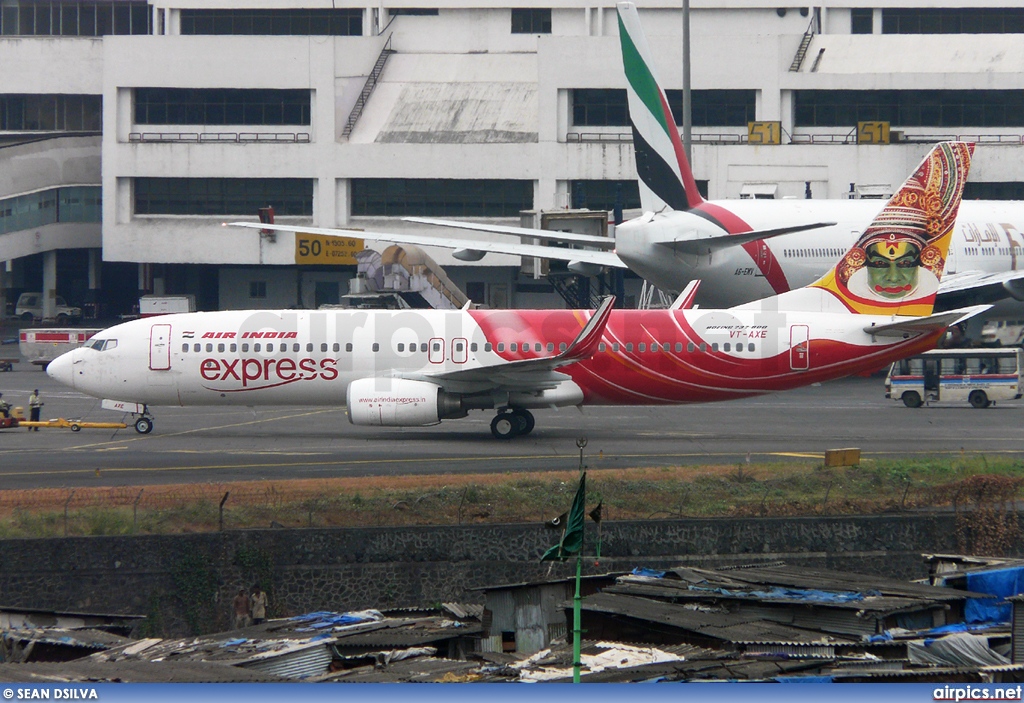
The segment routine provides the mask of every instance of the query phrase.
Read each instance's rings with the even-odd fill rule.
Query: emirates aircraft
[[[357,425],[423,426],[465,416],[473,409],[497,409],[490,429],[501,440],[530,433],[534,426],[533,409],[598,404],[645,405],[718,401],[784,390],[877,368],[933,347],[948,328],[988,308],[983,305],[933,315],[933,308],[974,146],[950,141],[937,145],[836,265],[811,286],[729,309],[692,309],[694,284],[667,310],[613,310],[610,297],[596,310],[432,310],[230,311],[175,314],[132,321],[101,331],[87,345],[56,358],[46,369],[51,377],[80,391],[104,399],[103,407],[135,413],[137,432],[148,433],[153,427],[150,405],[346,405],[350,422]]]
[[[656,79],[653,60],[634,3],[618,3],[619,27],[643,216],[616,226],[614,240],[602,237],[429,218],[403,218],[412,222],[512,236],[503,242],[404,233],[360,232],[359,238],[454,249],[459,260],[478,261],[490,252],[562,260],[574,271],[594,275],[604,267],[628,268],[665,291],[681,291],[691,280],[702,280],[697,302],[705,306],[728,307],[812,284],[853,244],[883,206],[880,200],[739,200],[705,201],[698,191],[665,96]],[[939,290],[939,309],[1011,298],[1014,305],[1024,300],[1024,202],[968,201],[962,204],[946,264],[946,275]],[[351,236],[352,231],[239,222],[233,226]],[[561,247],[522,243],[523,239],[561,243]]]

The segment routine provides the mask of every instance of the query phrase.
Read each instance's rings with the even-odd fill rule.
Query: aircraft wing
[[[1024,300],[1024,270],[989,273],[974,271],[967,271],[942,277],[938,290],[937,295],[948,299],[971,298],[993,301],[1010,296],[1018,300]]]
[[[942,330],[971,318],[990,309],[992,305],[979,305],[940,313],[923,317],[909,318],[886,324],[870,326],[863,328],[865,332],[874,336],[893,337],[903,337]]]
[[[524,236],[544,240],[574,243],[583,243],[594,246],[613,248],[615,244],[614,238],[521,227],[504,226],[470,222],[445,220],[433,218],[411,217],[403,217],[402,221],[476,231],[481,231],[518,236]]]
[[[690,254],[705,254],[724,249],[745,244],[752,241],[761,240],[792,233],[821,228],[834,226],[836,222],[819,222],[814,223],[798,225],[733,234],[725,233],[715,235],[660,241],[656,244],[668,247],[680,252]]]
[[[583,249],[574,249],[508,242],[501,242],[430,236],[405,233],[396,233],[328,228],[321,228],[298,225],[282,225],[253,222],[233,222],[226,225],[253,229],[290,232],[301,232],[313,234],[408,244],[419,246],[432,246],[460,251],[477,252],[481,255],[465,260],[478,260],[486,253],[498,253],[565,261],[570,264],[579,263],[623,269],[628,268],[614,252]],[[527,230],[532,233],[540,230]]]
[[[553,388],[569,377],[556,371],[560,367],[591,357],[596,352],[613,309],[615,296],[607,296],[573,342],[562,352],[555,356],[515,361],[488,366],[425,375],[422,379],[438,383],[445,387],[470,386],[476,389],[487,388],[506,391],[523,392],[538,391]]]

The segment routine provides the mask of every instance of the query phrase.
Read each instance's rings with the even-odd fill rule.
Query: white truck
[[[144,318],[153,316],[176,313],[195,312],[195,299],[192,294],[185,295],[147,295],[139,298],[139,316]]]
[[[20,295],[15,307],[15,315],[27,323],[34,323],[43,319],[43,294],[38,292],[25,292]],[[68,305],[63,297],[55,295],[53,318],[58,324],[66,324],[80,319],[82,315],[81,308]]]

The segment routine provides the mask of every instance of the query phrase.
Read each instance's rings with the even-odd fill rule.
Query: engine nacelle
[[[367,378],[354,381],[348,385],[346,402],[350,422],[355,425],[384,426],[423,426],[436,424],[443,419],[463,417],[467,414],[459,395],[446,393],[438,386],[430,382],[402,379],[387,379]]]

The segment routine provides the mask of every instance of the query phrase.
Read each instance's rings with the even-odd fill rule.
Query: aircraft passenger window
[[[256,352],[260,352],[261,350],[261,344],[259,343],[254,343],[253,347],[253,351]]]
[[[223,353],[225,350],[225,346],[223,343],[219,343],[218,346],[218,352]]]
[[[502,352],[503,352],[505,348],[505,344],[503,343],[498,343],[497,346],[497,351]]]
[[[423,352],[427,352],[428,343],[421,343],[420,347],[420,351]]]
[[[462,352],[464,348],[464,346],[463,342],[456,342],[456,351],[458,352]]]
[[[249,351],[249,347],[248,343],[243,343],[241,346],[241,351],[243,352],[247,352]]]
[[[701,352],[703,353],[707,351],[707,344],[702,342],[699,346],[700,352]]]
[[[655,342],[651,344],[650,349],[651,352],[658,352],[659,350],[659,343]]]
[[[620,347],[619,343],[613,343],[612,346],[612,351],[614,352],[618,352],[620,348]]]
[[[378,352],[380,348],[380,347],[379,343],[374,342],[372,345],[372,351],[374,352]]]
[[[548,343],[547,344],[547,351],[550,352],[554,351],[554,343],[550,342]]]
[[[566,351],[567,347],[567,343],[563,342],[559,344],[559,351],[562,352]],[[617,346],[616,349],[617,351]]]
[[[474,353],[478,351],[478,343],[474,342],[470,344],[470,351]]]
[[[321,343],[321,347],[320,351],[325,354],[328,350],[328,344],[326,343]]]
[[[340,352],[340,343],[335,342],[332,346],[332,350],[335,352]],[[409,346],[412,347],[412,345]]]
[[[306,346],[306,351],[308,352],[312,352],[314,348],[312,343],[307,343]]]
[[[731,344],[729,343],[724,343],[723,347],[723,351],[727,352],[731,351]]]
[[[352,343],[347,343],[346,346],[346,352],[351,352],[353,351],[353,347]]]
[[[206,350],[207,352],[211,352],[213,351],[213,347],[212,343],[207,343],[206,346]]]
[[[441,346],[439,342],[434,342],[432,345],[432,351],[437,352],[441,350]]]
[[[293,346],[293,352],[299,352],[302,346],[298,343],[294,343]]]
[[[639,343],[637,348],[639,353],[640,352],[645,352],[646,350],[646,344],[644,343]]]
[[[719,349],[719,345],[717,342],[712,344],[712,351],[713,351],[717,352]]]
[[[517,343],[510,343],[509,347],[510,351],[515,352],[519,349],[518,348]]]
[[[540,343],[535,343],[535,349],[534,347],[535,352],[541,352],[542,350],[542,344]]]
[[[405,348],[405,347],[404,343],[398,343],[397,346],[397,351],[400,352],[404,352]]]
[[[624,346],[626,346],[626,351],[628,352],[632,352],[633,350],[633,345],[632,343],[628,343]]]
[[[605,352],[606,350],[606,344],[602,342],[600,343],[599,344],[599,352]]]
[[[755,351],[755,347],[754,343],[748,343],[748,351],[751,352]]]
[[[486,342],[484,346],[484,351],[487,352],[491,352],[493,348],[492,344],[490,342]]]
[[[229,351],[233,353],[237,352],[237,344],[233,343],[231,345],[230,343]]]
[[[182,352],[186,354],[189,350],[189,344],[185,343],[182,347]],[[87,346],[94,347],[94,343]]]
[[[678,342],[675,345],[675,351],[680,354],[683,350],[683,344]]]
[[[688,341],[687,346],[687,352],[692,353],[695,351],[695,347],[694,343]]]
[[[274,344],[269,342],[266,346],[266,351],[269,352],[273,352],[274,350]],[[282,345],[282,350],[284,349],[284,345]]]

